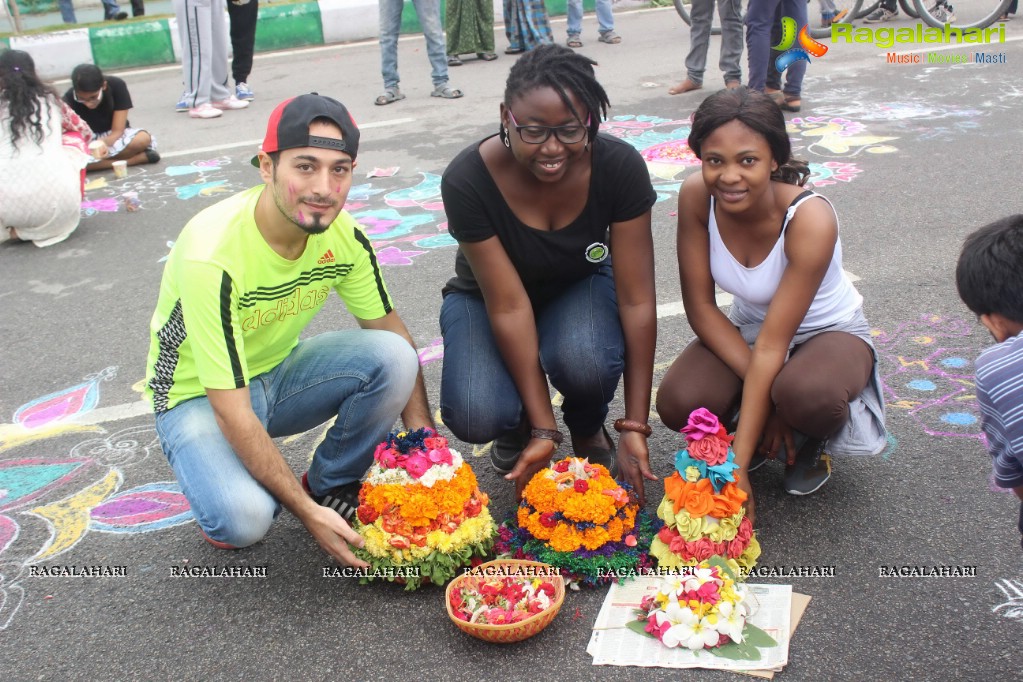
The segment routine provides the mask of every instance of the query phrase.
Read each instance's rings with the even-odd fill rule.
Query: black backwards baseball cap
[[[345,106],[337,100],[314,92],[289,99],[279,104],[273,111],[268,122],[266,134],[260,150],[269,153],[295,148],[314,147],[344,151],[354,160],[357,153],[360,134],[356,124]],[[309,126],[317,118],[327,119],[337,125],[341,131],[343,139],[329,138],[309,135]],[[259,167],[259,158],[257,154],[251,161],[252,165]]]

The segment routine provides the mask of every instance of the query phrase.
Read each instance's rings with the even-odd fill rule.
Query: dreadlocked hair
[[[45,136],[43,117],[43,107],[59,107],[59,96],[53,88],[43,83],[36,74],[34,62],[28,53],[20,50],[11,49],[0,53],[0,104],[5,104],[10,118],[10,128],[11,140],[16,148],[21,138],[32,138],[39,145]]]
[[[804,161],[792,158],[791,145],[782,111],[772,99],[763,93],[743,87],[722,90],[707,97],[693,114],[691,131],[687,142],[694,154],[702,160],[701,151],[702,144],[717,128],[734,120],[739,121],[763,137],[769,146],[774,160],[780,166],[771,175],[771,179],[803,187],[810,174],[809,165]]]
[[[566,106],[578,120],[585,123],[585,118],[576,110],[568,93],[574,94],[582,103],[590,114],[588,129],[590,140],[596,136],[601,122],[607,115],[609,100],[606,92],[596,79],[593,67],[598,63],[567,47],[555,44],[544,44],[526,53],[511,67],[506,84],[504,103],[510,107],[512,100],[536,88],[549,87],[556,91]]]

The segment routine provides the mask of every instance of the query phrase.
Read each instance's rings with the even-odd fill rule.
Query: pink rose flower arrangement
[[[437,464],[451,465],[453,461],[451,453],[447,446],[447,440],[431,429],[426,428],[408,433],[391,434],[386,441],[378,445],[374,453],[374,460],[384,469],[403,468],[413,479],[419,479],[432,466]]]

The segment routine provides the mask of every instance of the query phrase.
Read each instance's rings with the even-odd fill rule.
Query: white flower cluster
[[[443,464],[434,464],[418,479],[413,478],[404,468],[398,467],[390,469],[385,469],[378,463],[374,461],[367,474],[366,481],[374,485],[380,485],[391,484],[395,485],[418,484],[431,488],[438,481],[449,481],[455,477],[457,470],[463,465],[463,457],[455,450],[451,448],[452,461],[451,465]]]

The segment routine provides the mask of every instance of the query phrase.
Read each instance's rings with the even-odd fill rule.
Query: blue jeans
[[[743,31],[741,15],[741,0],[716,0],[722,28],[719,61],[719,68],[723,72],[725,84],[732,81],[741,82],[741,71],[740,62],[743,45]],[[691,47],[685,61],[687,76],[693,83],[702,85],[711,33],[715,0],[693,0],[690,11],[692,23],[690,34]]]
[[[385,438],[412,393],[419,367],[416,353],[402,336],[381,330],[350,330],[322,334],[302,341],[279,366],[250,380],[249,391],[253,410],[272,438],[302,433],[336,417],[313,456],[307,477],[313,493],[322,494],[337,486],[360,479],[371,463],[375,446]],[[207,397],[192,398],[156,415],[156,426],[162,447],[201,528],[209,538],[240,548],[261,540],[282,506],[248,471],[221,432]]]
[[[611,0],[595,0],[595,7],[598,24],[598,32],[602,35],[614,31],[614,21]],[[582,30],[583,0],[567,0],[567,35],[576,36],[580,35]]]
[[[749,88],[754,90],[763,91],[767,83],[770,68],[779,53],[772,50],[772,28],[779,23],[782,16],[792,17],[800,28],[808,23],[807,4],[804,0],[758,0],[749,4],[746,16],[746,40],[748,56]],[[801,60],[793,63],[785,71],[786,76],[784,89],[785,95],[796,96],[801,95],[801,85],[806,70],[807,62]]]
[[[551,383],[564,397],[562,407],[564,422],[571,432],[584,437],[596,433],[602,426],[624,369],[624,341],[610,265],[604,266],[595,274],[571,286],[560,296],[538,311],[534,310],[538,335],[540,362]],[[517,428],[523,415],[523,407],[518,391],[497,347],[483,299],[472,294],[453,292],[444,297],[440,317],[444,348],[440,404],[442,420],[457,438],[468,443],[485,443]]]
[[[63,23],[73,24],[78,22],[77,21],[72,0],[58,0],[58,5],[61,15]],[[101,0],[104,7],[104,18],[109,19],[115,17],[121,10],[116,0]]]
[[[435,88],[448,82],[448,70],[445,44],[441,17],[439,0],[412,0],[427,44],[427,54],[432,67],[432,81]],[[399,83],[397,46],[404,0],[379,0],[379,15],[381,59],[381,67],[385,89],[397,89]]]

